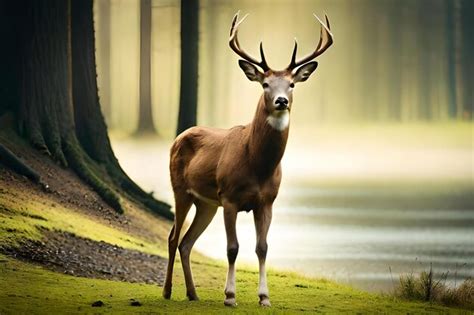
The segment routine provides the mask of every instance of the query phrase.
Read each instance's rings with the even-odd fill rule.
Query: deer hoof
[[[224,301],[224,305],[227,306],[231,307],[235,307],[237,306],[236,299],[234,298],[226,298]]]
[[[168,301],[171,297],[171,293],[172,293],[171,289],[164,288],[166,289],[163,289],[162,295],[164,299],[168,299]]]
[[[192,293],[188,293],[187,296],[190,302],[191,301],[199,301],[199,299],[196,293],[194,292]]]
[[[265,307],[270,307],[271,305],[269,298],[265,296],[261,296],[263,297],[260,297],[260,303],[259,301],[260,306]]]

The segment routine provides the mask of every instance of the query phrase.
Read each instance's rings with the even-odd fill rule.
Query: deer
[[[239,11],[233,18],[230,31],[229,46],[241,59],[237,62],[248,79],[260,83],[263,89],[252,123],[227,129],[221,129],[199,126],[191,127],[177,136],[170,150],[170,177],[175,200],[175,219],[168,238],[168,250],[169,258],[166,277],[163,289],[163,298],[171,299],[173,269],[177,248],[179,251],[185,280],[186,294],[189,300],[198,300],[194,284],[190,263],[190,255],[194,244],[213,219],[219,207],[223,207],[224,224],[226,233],[228,269],[224,293],[226,306],[236,306],[236,275],[235,264],[239,249],[235,222],[240,211],[253,212],[256,235],[256,253],[259,263],[259,275],[258,296],[260,306],[271,306],[269,295],[265,265],[268,247],[267,236],[272,218],[272,207],[278,193],[282,175],[280,162],[284,154],[289,132],[290,116],[295,84],[306,81],[319,65],[314,59],[326,51],[334,43],[327,14],[324,23],[314,14],[320,25],[320,38],[315,50],[301,59],[296,60],[298,45],[296,39],[289,65],[283,70],[272,70],[268,65],[260,41],[260,61],[246,53],[239,44],[238,35],[239,27],[248,15],[239,20]],[[188,212],[194,203],[196,210],[193,221],[180,241],[180,234]]]

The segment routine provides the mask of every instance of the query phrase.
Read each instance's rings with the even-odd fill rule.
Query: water
[[[312,202],[314,194],[318,194],[318,188],[294,187],[285,191],[286,196],[275,204],[273,220],[269,236],[269,248],[268,259],[271,266],[294,270],[313,276],[327,277],[372,291],[390,291],[398,280],[399,274],[428,270],[431,263],[436,274],[440,275],[449,271],[447,282],[458,282],[463,279],[474,276],[474,211],[465,208],[456,210],[443,208],[427,209],[401,209],[400,205],[394,209],[333,207],[320,206]],[[225,248],[223,221],[220,214],[213,222],[197,245],[198,249],[209,256],[222,259]],[[251,214],[239,214],[238,227],[238,234],[241,247],[238,258],[250,263],[257,264],[253,249],[255,245],[255,234]],[[355,192],[348,189],[343,192],[329,190],[325,192],[335,198],[347,198],[347,195],[365,195],[367,199],[374,193],[357,188]],[[401,192],[401,204],[412,196]],[[439,199],[438,195],[430,196],[426,190],[424,198]],[[470,198],[466,190],[465,197]]]
[[[372,291],[390,291],[398,281],[399,274],[416,273],[429,269],[431,264],[438,278],[447,272],[446,284],[455,284],[474,275],[474,202],[472,176],[472,152],[470,147],[443,148],[390,148],[377,143],[377,150],[365,147],[364,151],[379,154],[368,156],[354,149],[343,156],[351,156],[355,159],[340,158],[334,159],[334,147],[325,147],[320,141],[313,151],[303,148],[296,142],[289,145],[283,164],[284,176],[280,193],[274,205],[273,219],[268,238],[269,249],[267,263],[272,268],[294,270],[311,276],[326,277]],[[114,138],[113,144],[120,161],[128,173],[144,187],[155,191],[156,196],[173,204],[168,171],[168,152],[171,142],[154,139],[139,140]],[[197,242],[195,248],[206,255],[221,260],[226,260],[226,240],[221,208],[213,221]],[[255,232],[252,213],[240,212],[238,218],[237,227],[240,249],[237,262],[257,267],[257,258],[255,252]],[[193,209],[188,216],[189,223],[194,213]],[[400,164],[400,156],[404,156],[404,162]]]

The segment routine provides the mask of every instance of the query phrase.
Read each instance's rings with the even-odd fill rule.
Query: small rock
[[[105,304],[100,300],[93,302],[91,306],[94,307],[101,307]]]
[[[132,306],[142,306],[142,304],[138,301],[133,301],[129,304]]]

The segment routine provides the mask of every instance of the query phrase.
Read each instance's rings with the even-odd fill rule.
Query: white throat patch
[[[289,123],[290,117],[288,109],[283,111],[276,111],[267,117],[267,121],[272,127],[273,128],[279,131],[282,131],[286,129],[289,125]]]

